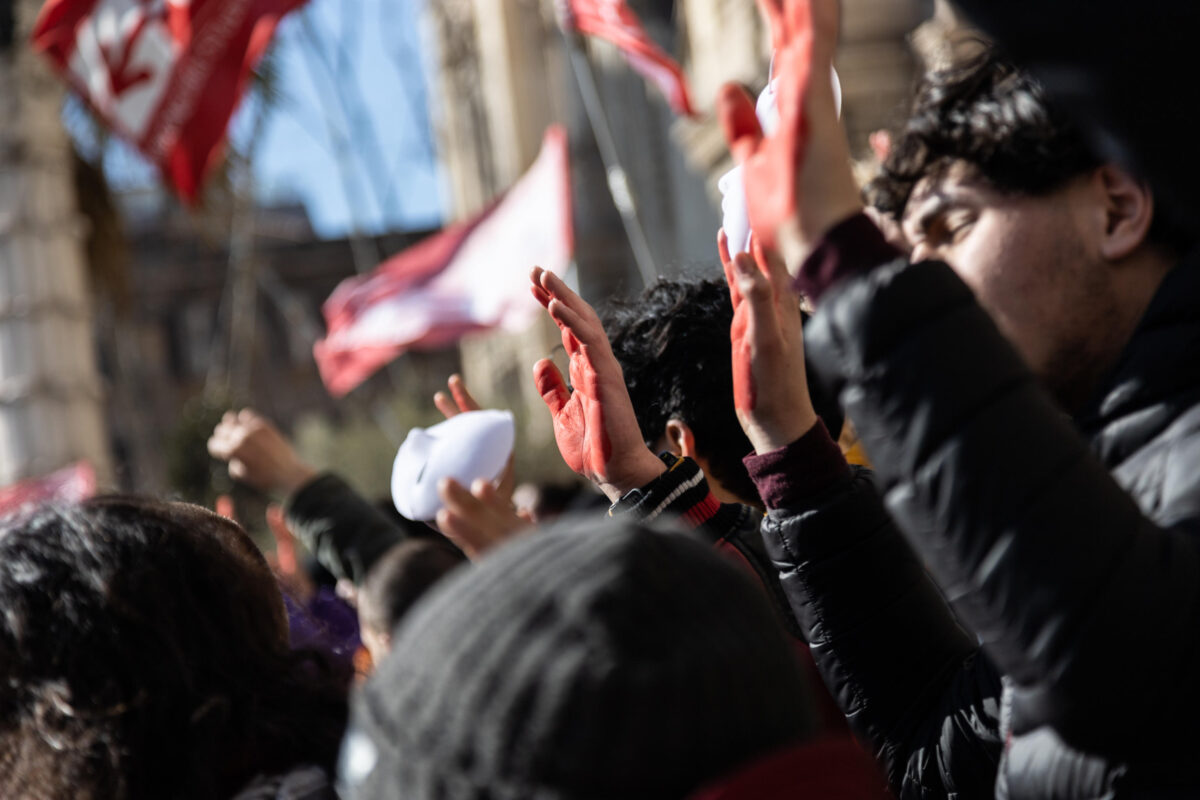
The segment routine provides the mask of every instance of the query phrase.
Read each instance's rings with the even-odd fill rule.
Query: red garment
[[[794,800],[799,797],[823,800],[886,800],[892,797],[882,775],[872,760],[850,738],[835,738],[800,744],[767,756],[692,793],[686,800]]]

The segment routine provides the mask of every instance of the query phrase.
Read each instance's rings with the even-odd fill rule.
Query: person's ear
[[[677,457],[695,458],[696,454],[695,439],[692,429],[684,422],[676,418],[672,418],[666,423],[665,430],[666,449]]]
[[[1119,261],[1129,256],[1145,243],[1152,224],[1155,206],[1152,192],[1149,186],[1116,165],[1107,164],[1096,170],[1093,181],[1103,203],[1103,217],[1101,234],[1099,239],[1100,253],[1108,261]]]

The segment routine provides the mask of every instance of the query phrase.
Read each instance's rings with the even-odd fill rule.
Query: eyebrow
[[[956,204],[956,200],[941,191],[937,191],[928,195],[917,207],[920,213],[915,219],[916,231],[923,235],[927,233],[935,220],[944,214]],[[912,218],[907,213],[901,224]]]

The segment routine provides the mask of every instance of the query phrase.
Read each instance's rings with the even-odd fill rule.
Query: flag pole
[[[625,231],[633,252],[644,287],[652,285],[659,276],[651,250],[638,214],[633,192],[616,147],[608,117],[600,98],[594,71],[581,35],[564,27],[564,33],[574,73],[579,86],[584,105],[605,169],[608,187],[615,206],[620,214]]]

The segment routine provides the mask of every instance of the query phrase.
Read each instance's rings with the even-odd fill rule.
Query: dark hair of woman
[[[345,723],[348,678],[315,653],[292,652],[281,594],[262,554],[239,526],[200,507],[133,497],[105,497],[67,508],[44,507],[0,522],[0,748],[0,796],[56,800],[63,798],[179,798],[189,800],[228,798],[255,776],[283,773],[304,764],[332,769]]]

